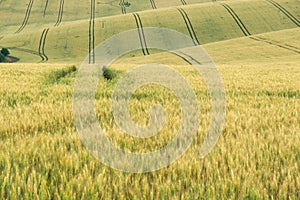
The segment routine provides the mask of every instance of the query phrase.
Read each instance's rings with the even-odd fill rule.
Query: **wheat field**
[[[168,167],[155,172],[143,174],[130,174],[114,170],[102,164],[87,151],[78,138],[72,116],[72,92],[76,72],[72,66],[67,64],[1,64],[1,130],[1,149],[0,160],[1,176],[0,194],[2,198],[81,199],[115,198],[120,199],[237,199],[245,198],[254,199],[299,199],[299,147],[300,137],[299,108],[300,104],[299,77],[299,54],[294,53],[294,60],[288,51],[265,44],[265,51],[256,48],[257,59],[251,61],[244,55],[237,64],[235,57],[248,44],[254,42],[247,38],[208,45],[206,48],[215,59],[226,89],[227,111],[226,124],[217,145],[207,157],[200,159],[198,153],[209,123],[210,111],[210,101],[205,84],[196,72],[182,61],[170,54],[155,54],[147,58],[146,63],[160,58],[161,62],[171,66],[182,74],[190,83],[197,96],[201,113],[201,118],[197,138],[182,158]],[[172,136],[171,131],[179,122],[177,113],[178,108],[176,97],[163,88],[156,86],[147,86],[137,90],[129,106],[132,113],[132,119],[138,123],[142,124],[147,122],[147,109],[155,103],[161,103],[168,111],[171,124],[167,124],[165,129],[151,140],[141,141],[125,135],[115,126],[110,107],[110,97],[118,79],[111,81],[100,78],[95,103],[97,116],[102,127],[108,130],[107,134],[113,143],[131,151],[139,152],[152,151],[166,144]],[[115,62],[111,67],[119,72],[119,76],[141,62],[137,57],[126,57]],[[222,46],[231,45],[235,50],[227,47],[228,60],[223,60],[222,53],[216,49]],[[282,61],[277,61],[277,54],[281,55]],[[60,77],[62,70],[67,73]],[[132,63],[126,65],[121,63]]]

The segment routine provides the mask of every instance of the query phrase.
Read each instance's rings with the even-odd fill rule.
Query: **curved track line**
[[[31,54],[38,56],[40,56],[39,52],[32,50],[19,47],[5,47],[8,49],[19,51]],[[0,46],[0,48],[5,48],[2,46]]]
[[[149,50],[148,50],[146,41],[144,32],[142,22],[140,17],[139,14],[135,13],[133,13],[133,15],[135,19],[138,31],[139,38],[141,45],[142,51],[144,55],[150,55]]]
[[[41,58],[42,59],[41,62],[44,62],[45,60],[45,59],[44,55],[43,55],[41,50],[43,41],[43,38],[45,33],[45,29],[44,29],[40,38],[38,50],[39,55]]]
[[[120,0],[119,5],[121,8],[121,10],[122,14],[126,14],[126,8],[124,4],[125,3],[124,0]]]
[[[238,16],[230,6],[224,3],[220,3],[220,5],[221,5],[225,8],[235,21],[236,23],[244,34],[246,36],[252,35],[251,34],[245,26],[241,20]]]
[[[137,15],[140,25],[140,27],[143,38],[146,51],[147,55],[150,55],[150,53],[149,53],[147,45],[145,36],[143,27],[141,19],[138,13],[135,14]]]
[[[300,49],[296,47],[289,45],[283,44],[279,42],[272,40],[264,38],[257,36],[251,36],[250,38],[256,41],[262,42],[275,46],[291,51],[295,52],[296,53],[300,54]]]
[[[138,34],[141,46],[142,51],[145,56],[146,54],[144,48],[144,46],[140,31],[139,24],[137,17],[135,13],[133,13],[133,17],[134,16],[138,31]]]
[[[60,5],[58,15],[57,20],[54,26],[59,26],[61,24],[63,16],[64,2],[64,0],[60,0]]]
[[[94,32],[95,24],[95,0],[91,0],[90,13],[89,30],[89,64],[94,64],[95,62],[95,54],[94,50],[95,46],[95,30]]]
[[[187,54],[183,53],[185,52],[178,51],[176,52],[178,53],[189,58],[190,60],[200,65],[202,65],[202,63],[195,59],[191,56]],[[177,55],[178,55],[179,54],[177,54]]]
[[[42,48],[42,52],[45,58],[45,61],[48,61],[48,58],[46,54],[45,53],[45,49],[46,41],[49,30],[49,28],[47,28],[45,33],[44,36]]]
[[[192,64],[188,59],[181,55],[176,52],[177,53],[173,52],[168,52],[174,55],[179,57],[190,65],[192,65]]]
[[[43,17],[45,17],[47,8],[48,6],[49,0],[46,0],[45,5],[45,7],[43,13]]]
[[[181,0],[182,5],[187,5],[187,4],[185,0]]]
[[[295,17],[288,11],[286,9],[276,2],[272,0],[265,0],[277,8],[284,14],[295,24],[299,27],[300,27],[300,21]]]
[[[34,1],[35,0],[30,0],[29,4],[28,5],[24,19],[21,26],[19,28],[15,33],[19,33],[24,29],[28,22],[30,15],[31,11]]]
[[[177,52],[170,52],[173,54],[180,57],[182,59],[191,65],[193,64],[192,62],[196,63],[200,65],[202,65],[202,63],[198,61],[191,56],[184,53],[180,51],[175,51]]]
[[[184,21],[190,36],[193,41],[193,42],[195,46],[200,45],[200,43],[197,37],[196,32],[195,32],[192,24],[186,12],[181,8],[177,8],[177,9],[180,13],[183,18]]]
[[[156,5],[154,0],[150,0],[151,5],[153,9],[157,9]]]
[[[39,46],[38,51],[39,55],[41,58],[42,59],[41,62],[45,62],[48,61],[48,58],[46,54],[45,53],[45,48],[46,40],[49,29],[49,28],[45,29],[44,29],[41,36],[39,43]]]

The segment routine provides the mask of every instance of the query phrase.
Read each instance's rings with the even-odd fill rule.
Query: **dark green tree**
[[[131,5],[131,3],[129,2],[124,2],[124,6],[126,7],[130,7]]]
[[[8,49],[6,48],[2,48],[1,53],[5,56],[9,55],[10,53]]]
[[[0,52],[0,63],[5,62],[6,62],[6,59],[4,55]]]

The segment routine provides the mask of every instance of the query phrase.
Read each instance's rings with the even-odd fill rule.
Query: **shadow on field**
[[[19,61],[20,59],[16,57],[10,56],[6,56],[6,59],[8,63],[14,63]]]

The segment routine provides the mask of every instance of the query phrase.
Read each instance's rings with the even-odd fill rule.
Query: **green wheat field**
[[[296,199],[300,198],[300,0],[229,0],[225,1],[191,0],[23,0],[0,0],[0,49],[7,48],[10,53],[0,65],[0,199]],[[175,95],[169,90],[161,86],[151,85],[144,86],[135,91],[128,106],[133,122],[142,125],[147,125],[149,118],[148,112],[152,105],[159,103],[165,108],[168,120],[163,129],[156,135],[147,139],[137,139],[122,132],[115,123],[111,105],[111,96],[118,81],[125,73],[139,65],[147,63],[159,63],[167,65],[179,72],[189,83],[197,97],[200,113],[200,121],[196,138],[183,156],[168,167],[149,173],[127,173],[115,170],[103,164],[91,155],[79,139],[72,113],[74,82],[82,61],[87,57],[94,57],[89,52],[100,43],[118,33],[137,28],[141,30],[146,27],[162,27],[175,30],[188,36],[203,47],[214,61],[223,81],[226,93],[226,121],[217,144],[205,158],[199,158],[199,152],[209,126],[211,115],[211,100],[205,81],[191,65],[176,55],[155,49],[143,49],[131,52],[119,58],[108,68],[117,75],[111,80],[100,77],[94,103],[99,123],[113,144],[132,152],[142,153],[155,151],[167,145],[176,134],[181,121],[179,103]]]

